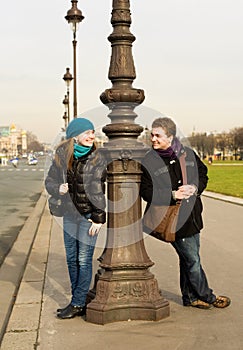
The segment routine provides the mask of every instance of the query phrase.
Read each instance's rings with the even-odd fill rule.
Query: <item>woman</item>
[[[92,265],[93,255],[98,233],[106,218],[105,211],[105,194],[104,196],[106,167],[105,160],[99,152],[95,150],[94,139],[95,141],[94,125],[88,119],[82,118],[75,118],[69,124],[66,130],[66,139],[57,147],[54,160],[49,170],[45,183],[46,188],[49,194],[56,197],[60,196],[63,200],[65,208],[63,220],[64,242],[66,253],[66,258],[71,284],[71,288],[72,296],[70,304],[63,308],[57,310],[57,317],[61,319],[69,319],[85,313],[86,298],[90,285],[92,277]]]
[[[230,303],[230,298],[223,296],[216,296],[209,287],[205,273],[201,265],[199,252],[200,244],[200,231],[203,227],[201,194],[206,187],[208,179],[207,174],[207,168],[191,148],[183,147],[176,135],[176,124],[169,118],[157,118],[152,124],[152,131],[151,135],[152,149],[145,155],[142,168],[143,170],[140,193],[142,197],[147,203],[146,211],[152,203],[156,205],[167,206],[175,205],[177,200],[181,201],[180,213],[176,229],[176,238],[172,245],[176,251],[179,257],[180,267],[180,284],[184,306],[191,306],[203,309],[209,309],[214,307],[221,308],[227,307]],[[179,160],[182,155],[186,155],[187,184],[183,185],[183,178]]]

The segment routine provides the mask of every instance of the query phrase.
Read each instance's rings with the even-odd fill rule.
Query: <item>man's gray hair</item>
[[[167,136],[175,136],[176,134],[176,125],[173,120],[167,117],[162,117],[155,119],[152,124],[152,128],[156,128],[160,127],[164,129],[166,133]]]

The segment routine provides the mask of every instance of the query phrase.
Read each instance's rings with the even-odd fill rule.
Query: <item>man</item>
[[[220,308],[224,308],[230,305],[230,299],[225,296],[216,296],[209,287],[205,273],[201,265],[199,252],[200,244],[200,231],[203,227],[202,214],[202,204],[200,196],[206,187],[208,179],[207,174],[207,168],[192,149],[183,146],[176,136],[176,126],[172,119],[166,117],[155,119],[152,124],[152,131],[151,135],[152,149],[145,156],[142,163],[142,168],[143,172],[141,182],[140,195],[147,203],[146,212],[151,204],[167,206],[175,205],[177,201],[181,201],[180,213],[176,229],[175,241],[171,243],[178,255],[180,266],[180,285],[182,296],[183,305],[195,307],[203,309]],[[187,179],[187,184],[183,184],[183,180],[180,162],[180,157],[185,156]]]

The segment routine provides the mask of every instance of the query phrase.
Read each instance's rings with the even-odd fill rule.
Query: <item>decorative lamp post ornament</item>
[[[70,74],[70,69],[68,68],[66,68],[66,72],[63,77],[64,82],[65,81],[67,88],[67,102],[68,100],[67,108],[68,124],[70,121],[70,86],[71,82],[73,79],[71,72]]]
[[[66,130],[68,122],[67,123],[68,119],[67,112],[65,111],[63,116],[64,122],[64,129]]]
[[[104,91],[100,96],[101,100],[111,111],[108,116],[112,122],[102,128],[109,140],[102,149],[109,160],[107,168],[108,204],[107,241],[100,265],[102,270],[95,288],[95,297],[87,306],[87,321],[100,324],[104,324],[115,321],[134,320],[152,320],[156,321],[169,316],[169,303],[160,294],[157,281],[149,269],[154,264],[147,255],[144,244],[141,220],[141,200],[139,196],[139,187],[141,179],[141,160],[147,148],[136,139],[144,129],[133,121],[137,116],[133,109],[144,101],[144,91],[131,86],[136,77],[132,53],[132,44],[136,38],[130,33],[131,16],[129,0],[113,0],[113,5],[111,23],[114,30],[108,39],[111,43],[112,50],[109,73],[109,78],[112,83],[112,87]]]
[[[78,0],[71,0],[72,6],[70,10],[69,9],[65,18],[71,26],[71,28],[73,32],[73,42],[72,40],[73,46],[73,75],[74,73],[73,82],[73,117],[76,118],[77,116],[77,92],[76,63],[76,48],[77,44],[76,37],[76,31],[77,33],[79,23],[84,19],[84,17],[81,12],[77,7]]]
[[[67,95],[65,95],[62,104],[63,102],[64,106],[66,114],[67,114],[68,108],[68,99]]]

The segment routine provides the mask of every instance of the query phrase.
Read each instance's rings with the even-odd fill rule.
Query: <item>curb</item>
[[[243,198],[241,198],[225,195],[219,193],[215,193],[210,191],[204,191],[202,195],[206,197],[212,198],[218,200],[224,201],[230,203],[243,206]]]
[[[6,330],[12,312],[22,279],[26,269],[28,261],[39,226],[46,202],[46,197],[44,191],[41,194],[39,199],[31,214],[26,221],[11,249],[3,263],[0,270],[0,279],[1,283],[0,292],[1,297],[0,302],[0,345]]]

